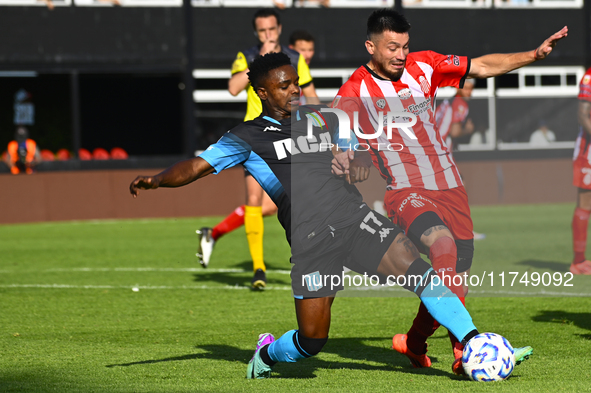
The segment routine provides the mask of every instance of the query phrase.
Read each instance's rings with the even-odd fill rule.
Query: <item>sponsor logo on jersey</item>
[[[310,137],[304,136],[300,136],[294,139],[288,138],[273,142],[273,144],[278,160],[286,159],[288,155],[295,155],[301,153],[313,153],[330,151],[332,147],[332,142],[330,132],[327,131]]]
[[[458,66],[460,65],[460,61],[458,56],[456,55],[447,55],[447,60],[446,58],[445,63],[449,65],[453,64],[454,66]]]
[[[407,111],[412,113],[416,115],[417,116],[424,112],[429,110],[431,107],[431,98],[429,97],[418,103],[409,105],[407,108]]]
[[[432,201],[416,193],[410,193],[409,196],[402,201],[399,207],[399,211],[402,212],[402,211],[406,205],[410,202],[410,205],[416,208],[422,207],[426,204],[422,202],[427,202],[431,204],[435,207],[438,207]]]
[[[382,228],[379,232],[381,244],[383,241],[389,234],[393,229],[394,228]]]
[[[375,103],[378,108],[382,109],[386,106],[386,102],[385,99],[380,99],[375,102],[377,103]]]
[[[591,81],[591,75],[588,74],[584,76],[582,80],[582,84],[588,85]]]
[[[270,131],[280,131],[282,130],[278,128],[273,126],[267,126],[263,131],[263,132]]]
[[[424,205],[424,203],[418,200],[411,200],[410,202],[412,206],[416,208],[423,207]]]
[[[397,92],[400,99],[405,100],[411,98],[412,94],[411,90],[409,88],[405,88]]]
[[[305,115],[311,122],[314,127],[318,127],[322,128],[327,124],[319,113],[311,112],[307,112]]]

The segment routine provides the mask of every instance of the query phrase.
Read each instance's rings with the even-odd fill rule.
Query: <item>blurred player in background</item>
[[[587,239],[587,232],[589,217],[591,213],[591,151],[590,147],[591,137],[591,67],[586,72],[581,81],[579,87],[580,89],[578,97],[578,119],[580,126],[580,131],[575,144],[573,168],[573,185],[578,188],[577,199],[577,205],[573,217],[572,223],[574,258],[569,270],[574,274],[581,275],[591,275],[591,261],[586,260],[585,254]]]
[[[309,66],[314,55],[315,51],[315,43],[314,38],[311,34],[306,31],[302,30],[296,30],[290,35],[289,40],[289,48],[293,49],[300,53],[304,58],[307,65]],[[306,98],[301,90],[300,103],[302,105],[308,104]]]
[[[249,64],[257,57],[273,52],[283,52],[289,57],[300,78],[299,82],[302,93],[311,104],[319,103],[315,89],[306,60],[300,53],[288,47],[280,45],[280,38],[282,27],[278,13],[272,9],[261,9],[255,13],[252,22],[255,35],[260,43],[238,54],[232,66],[232,76],[228,84],[228,90],[234,96],[238,95],[242,90],[247,90],[247,111],[244,121],[251,120],[259,116],[262,110],[262,104],[249,82],[247,74]],[[263,256],[263,239],[264,229],[263,216],[274,215],[277,211],[277,207],[252,176],[246,170],[245,175],[247,200],[245,205],[239,207],[212,229],[205,227],[198,230],[199,242],[199,248],[197,254],[201,264],[206,268],[209,263],[215,241],[225,234],[239,227],[244,224],[253,265],[254,275],[251,286],[256,289],[263,289],[266,285],[266,268]],[[270,131],[275,131],[274,126],[270,126]]]
[[[435,114],[435,122],[442,139],[446,144],[450,151],[454,151],[454,139],[474,133],[474,124],[471,118],[468,117],[469,111],[468,101],[470,100],[474,87],[474,81],[470,79],[466,79],[463,88],[457,88],[455,97],[451,101],[447,99],[442,102],[437,108]]]
[[[556,141],[556,136],[554,132],[548,128],[548,126],[545,120],[541,119],[538,124],[538,128],[530,135],[529,144],[534,147],[543,147],[548,146],[552,143]]]
[[[313,36],[308,32],[304,30],[296,30],[290,35],[289,40],[289,48],[297,51],[303,56],[306,63],[309,66],[314,55],[315,51],[315,40]]]
[[[21,126],[17,128],[14,137],[16,139],[8,143],[7,150],[6,163],[9,167],[12,174],[32,174],[36,165],[40,163],[42,160],[39,148],[34,140],[29,138],[29,134],[27,128]]]
[[[384,134],[375,139],[367,139],[373,163],[387,182],[387,189],[384,202],[389,217],[403,229],[417,248],[428,255],[435,271],[452,277],[459,273],[469,272],[473,256],[473,228],[467,196],[458,170],[434,123],[433,102],[438,88],[446,86],[463,88],[466,78],[486,78],[500,75],[542,59],[550,53],[558,40],[567,36],[566,27],[553,35],[532,51],[510,54],[492,54],[473,59],[454,55],[443,55],[429,51],[409,53],[409,35],[410,25],[404,16],[391,9],[382,9],[374,12],[368,19],[366,48],[371,56],[370,61],[356,70],[347,82],[342,86],[332,105],[347,112],[350,120],[357,112],[362,133],[373,134],[376,127],[382,133],[384,126],[377,113],[398,112],[412,112],[418,120],[412,127],[414,138],[396,128],[389,141]],[[414,367],[431,367],[431,361],[427,355],[427,338],[432,335],[439,325],[422,303],[408,334],[396,334],[393,339],[393,348],[408,357]],[[455,360],[452,366],[454,373],[463,373],[461,362],[463,344],[450,333]],[[449,288],[463,301],[468,288],[461,285],[453,285]],[[399,151],[382,147],[390,144],[404,147]],[[348,164],[344,162],[336,169],[345,170]],[[408,121],[399,117],[395,122]],[[531,352],[531,347],[526,347],[525,351]]]

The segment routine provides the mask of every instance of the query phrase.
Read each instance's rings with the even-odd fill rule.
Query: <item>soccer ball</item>
[[[463,351],[462,364],[466,375],[473,381],[485,382],[500,381],[509,377],[515,366],[515,361],[514,350],[510,343],[503,336],[493,333],[481,333],[471,339],[466,345]]]

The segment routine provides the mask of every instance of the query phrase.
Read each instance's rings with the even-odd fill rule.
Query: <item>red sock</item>
[[[579,263],[585,261],[585,253],[587,238],[587,233],[588,223],[591,212],[577,207],[574,212],[572,223],[573,241],[574,258],[573,263]]]
[[[443,283],[450,288],[452,292],[458,296],[464,305],[464,295],[462,287],[462,283],[460,279],[452,280],[456,275],[457,253],[455,242],[452,238],[446,237],[441,237],[434,242],[430,249],[429,257],[431,261],[433,268],[440,277]]]
[[[421,302],[416,316],[410,329],[407,334],[407,346],[413,353],[418,355],[425,353],[426,347],[425,349],[426,340],[436,331],[439,326],[439,324],[430,314],[422,302]]]
[[[220,237],[244,225],[244,204],[236,209],[222,221],[217,225],[213,228],[212,235],[213,239],[216,240]]]
[[[461,283],[458,285],[453,285],[453,278],[456,274],[457,250],[454,240],[448,237],[441,237],[434,242],[430,249],[430,258],[433,268],[446,285],[456,294],[463,304],[465,304],[464,295]],[[440,325],[429,313],[423,303],[420,304],[419,310],[407,335],[407,346],[414,354],[422,354],[425,350],[425,342],[437,329]],[[455,344],[452,339],[452,346]]]

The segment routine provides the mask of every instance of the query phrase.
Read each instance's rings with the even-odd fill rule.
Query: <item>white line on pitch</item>
[[[82,268],[53,268],[44,270],[41,272],[122,272],[182,272],[205,273],[252,273],[252,270],[239,269],[235,268],[223,268],[213,269],[209,268],[205,269],[200,267],[194,268],[152,268],[148,267],[142,268],[128,268],[124,267],[118,268],[91,268],[86,267]],[[280,274],[290,274],[291,270],[269,269],[268,268],[267,273]],[[12,271],[4,270],[3,273],[15,272],[19,273],[24,271]]]
[[[238,286],[240,285],[232,286],[228,285],[222,286],[211,286],[207,285],[193,286],[125,286],[103,285],[80,285],[58,284],[9,284],[7,285],[0,285],[0,288],[41,288],[64,289],[131,289],[136,288],[140,290],[161,289],[221,289],[242,290],[251,289],[251,286]],[[291,290],[291,287],[283,286],[267,286],[264,290]]]

